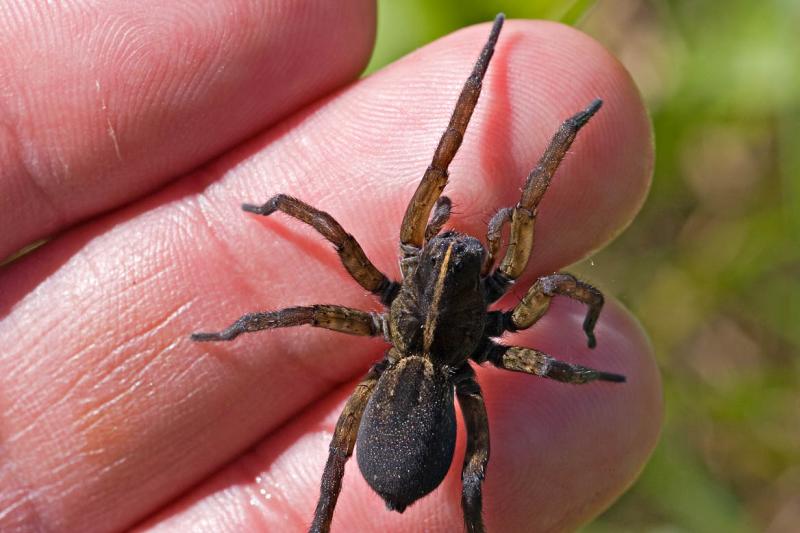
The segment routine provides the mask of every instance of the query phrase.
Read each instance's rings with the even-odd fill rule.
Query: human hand
[[[244,12],[244,1],[200,9],[158,4],[158,11],[108,4],[101,15],[63,11],[43,32],[41,19],[0,16],[17,23],[2,103],[6,119],[0,187],[4,197],[2,250],[7,253],[41,235],[62,232],[44,247],[0,270],[0,395],[1,407],[0,529],[87,531],[115,530],[143,521],[142,528],[280,531],[307,528],[313,512],[332,427],[353,384],[385,348],[379,341],[298,327],[243,336],[234,343],[197,345],[188,341],[188,332],[225,326],[244,312],[311,303],[336,303],[371,310],[376,302],[347,276],[330,247],[308,228],[279,215],[265,219],[240,212],[241,202],[260,203],[279,191],[290,193],[335,216],[356,237],[379,268],[395,277],[399,223],[488,30],[485,25],[456,33],[309,106],[355,76],[368,56],[375,18],[372,5],[265,6],[264,12]],[[647,116],[627,74],[602,48],[577,31],[547,22],[508,21],[463,145],[452,166],[447,193],[455,203],[453,226],[482,239],[486,221],[498,207],[514,204],[522,182],[560,122],[599,95],[605,106],[578,137],[542,203],[531,265],[517,285],[517,295],[538,275],[552,272],[604,244],[630,221],[644,198],[653,161]],[[598,348],[588,351],[581,330],[583,306],[558,299],[537,326],[513,338],[516,344],[535,347],[569,361],[626,374],[626,385],[595,384],[576,387],[489,368],[478,370],[491,423],[492,455],[484,491],[484,510],[488,531],[568,530],[596,515],[632,482],[656,441],[661,415],[660,385],[647,341],[635,322],[613,301],[607,303],[597,328]],[[333,531],[460,531],[460,441],[450,473],[440,488],[401,514],[387,512],[350,462],[333,522]],[[186,176],[179,175],[224,151],[224,155]],[[265,132],[242,145],[242,138],[262,128]]]

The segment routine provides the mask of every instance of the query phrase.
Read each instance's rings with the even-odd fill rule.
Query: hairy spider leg
[[[277,210],[295,218],[311,226],[336,247],[337,252],[345,268],[356,281],[365,289],[380,297],[382,303],[389,305],[399,289],[399,284],[390,280],[372,264],[355,238],[344,230],[340,224],[330,215],[288,195],[278,194],[262,205],[242,204],[242,210],[267,217]]]
[[[552,297],[556,295],[566,296],[587,305],[588,309],[583,324],[583,329],[587,337],[588,347],[593,348],[597,345],[594,331],[600,312],[604,304],[604,297],[598,289],[568,273],[563,272],[540,277],[528,291],[519,303],[511,310],[506,312],[506,319],[504,323],[505,330],[512,332],[529,328],[545,314],[549,307]]]
[[[627,381],[624,375],[601,371],[580,365],[558,360],[541,351],[523,347],[501,345],[492,341],[488,341],[482,345],[480,351],[473,355],[473,359],[480,363],[487,361],[499,368],[530,374],[572,384],[583,384],[595,381],[604,381],[621,383]]]
[[[335,506],[342,487],[342,481],[346,462],[352,456],[362,416],[380,376],[387,364],[387,358],[372,367],[365,377],[357,386],[355,390],[348,400],[337,422],[329,449],[329,454],[322,477],[320,491],[320,498],[316,507],[313,521],[309,529],[309,533],[329,533]]]
[[[244,315],[224,330],[212,333],[198,332],[191,335],[191,340],[199,342],[216,341],[229,341],[244,333],[271,329],[304,325],[309,325],[349,334],[364,336],[385,336],[386,330],[386,320],[384,316],[377,313],[364,311],[336,305],[313,305],[294,307],[273,311],[250,313]]]
[[[493,266],[500,248],[502,233],[502,229],[505,223],[511,221],[513,208],[507,207],[501,209],[490,219],[487,230],[487,254],[485,258],[481,274],[485,276],[489,274]]]
[[[465,456],[462,471],[462,506],[467,533],[481,533],[485,531],[482,515],[482,484],[484,479],[490,451],[489,428],[487,414],[481,390],[475,378],[474,370],[467,363],[458,371],[462,376],[456,376],[456,393],[465,423],[467,436]]]
[[[446,196],[441,196],[436,202],[432,215],[425,231],[425,242],[429,241],[438,234],[449,219],[451,213],[452,203],[450,199]]]
[[[434,204],[441,194],[447,182],[449,165],[462,143],[464,134],[480,95],[483,79],[494,51],[495,45],[504,21],[504,14],[497,14],[488,39],[471,73],[462,89],[446,130],[443,134],[436,149],[431,163],[425,172],[406,210],[400,232],[401,267],[404,277],[412,272],[417,261],[419,252],[423,244],[430,214]]]
[[[527,177],[520,200],[512,210],[510,217],[511,226],[509,243],[504,257],[499,267],[487,279],[487,297],[492,303],[502,296],[514,280],[521,275],[528,263],[534,242],[534,229],[538,206],[550,183],[553,175],[575,138],[578,132],[601,107],[603,101],[596,99],[587,108],[564,121],[556,133],[536,166]],[[510,219],[505,211],[496,224],[502,227],[502,223]],[[494,231],[498,234],[501,228],[495,227]]]

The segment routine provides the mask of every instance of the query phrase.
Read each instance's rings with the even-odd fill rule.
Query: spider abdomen
[[[401,512],[410,504],[430,492],[441,483],[451,464],[455,445],[456,427],[452,385],[442,370],[438,369],[427,358],[413,356],[402,359],[384,371],[365,410],[358,433],[356,447],[358,465],[366,481],[384,500],[388,508]]]

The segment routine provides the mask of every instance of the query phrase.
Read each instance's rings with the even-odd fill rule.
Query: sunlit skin
[[[3,222],[0,245],[6,254],[39,237],[53,235],[47,246],[0,270],[0,338],[8,339],[0,355],[1,433],[0,530],[112,531],[125,528],[185,530],[201,526],[213,531],[303,531],[313,514],[333,426],[357,380],[382,353],[373,340],[293,327],[218,345],[190,343],[185,333],[252,310],[327,301],[370,310],[374,299],[346,276],[325,242],[289,219],[242,214],[239,204],[287,191],[333,214],[358,240],[376,266],[397,280],[396,235],[408,202],[489,26],[461,30],[362,80],[352,82],[367,61],[374,32],[374,6],[369,3],[267,3],[275,9],[247,11],[243,1],[213,3],[201,10],[174,2],[144,7],[105,2],[101,18],[72,4],[0,15],[14,52],[4,56],[4,80],[12,89],[0,92],[6,125],[1,134]],[[632,220],[646,193],[653,161],[647,116],[627,73],[603,48],[580,32],[552,23],[509,20],[467,135],[453,165],[447,194],[455,201],[448,226],[468,235],[483,235],[495,208],[518,200],[520,176],[526,175],[561,122],[601,94],[604,108],[576,141],[542,203],[537,224],[537,249],[504,305],[518,301],[537,276],[557,271],[606,243]],[[590,351],[580,333],[586,306],[555,300],[545,317],[512,340],[584,365],[623,371],[629,382],[575,393],[574,387],[489,368],[477,370],[491,423],[492,460],[485,484],[484,517],[488,531],[570,529],[604,510],[635,478],[657,439],[661,410],[660,387],[647,340],[634,320],[609,298],[596,329],[597,347]],[[400,514],[388,512],[354,467],[347,470],[332,526],[335,531],[449,531],[462,521],[459,469],[465,443],[457,441],[454,464],[439,488]]]

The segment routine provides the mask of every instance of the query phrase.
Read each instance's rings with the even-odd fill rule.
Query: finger
[[[574,303],[559,301],[539,325],[512,340],[545,349],[570,361],[623,373],[629,378],[625,385],[595,384],[574,386],[488,368],[479,371],[490,422],[491,455],[484,487],[484,515],[488,531],[572,531],[601,512],[632,483],[657,442],[662,414],[661,386],[651,349],[638,324],[614,302],[609,306],[601,332],[606,343],[591,352],[578,339],[583,310]],[[301,531],[310,523],[319,489],[319,479],[326,460],[328,442],[345,397],[354,388],[352,383],[336,391],[186,496],[145,523],[140,530],[185,530],[202,523],[211,531]],[[347,463],[342,493],[334,515],[332,531],[404,531],[447,532],[459,530],[463,521],[460,503],[464,426],[459,424],[459,445],[447,477],[438,490],[409,507],[402,515],[387,511],[381,499],[364,482],[354,459]],[[575,331],[575,342],[565,337],[564,331]]]
[[[240,212],[239,203],[264,201],[277,192],[289,192],[334,215],[362,243],[367,254],[386,273],[396,273],[397,236],[402,213],[454,103],[454,97],[486,35],[486,26],[457,33],[355,85],[198,173],[128,209],[79,228],[5,270],[0,289],[0,336],[15,340],[0,360],[5,452],[16,466],[8,485],[37,487],[30,499],[50,504],[37,515],[22,507],[16,516],[77,530],[99,520],[119,528],[174,497],[327,390],[360,372],[385,349],[378,341],[298,328],[245,336],[230,344],[191,344],[186,336],[193,331],[223,327],[245,312],[313,303],[335,303],[368,310],[375,303],[349,278],[323,239],[293,221],[278,217],[262,218]],[[483,98],[453,169],[450,196],[456,204],[455,224],[463,229],[479,228],[482,208],[487,220],[496,207],[510,201],[549,138],[550,130],[588,93],[607,95],[609,112],[585,128],[551,192],[563,201],[541,205],[542,224],[532,270],[554,268],[598,246],[630,219],[647,187],[651,157],[646,116],[628,76],[601,46],[563,25],[511,22],[496,53]],[[61,446],[56,452],[47,446],[56,428]],[[24,493],[9,491],[15,504]],[[565,88],[556,97],[553,86]]]
[[[4,198],[0,227],[9,228],[0,240],[0,259],[40,237],[48,236],[84,218],[129,201],[204,162],[311,101],[355,78],[367,62],[374,37],[374,6],[372,2],[312,2],[228,0],[221,2],[129,2],[114,0],[96,9],[84,3],[13,2],[0,10],[0,42],[4,42],[0,68],[0,198]]]

